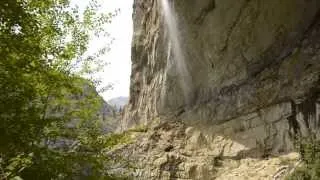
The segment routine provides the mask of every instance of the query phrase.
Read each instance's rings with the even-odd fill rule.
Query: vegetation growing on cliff
[[[103,155],[103,149],[114,145],[113,139],[118,137],[109,136],[105,137],[102,133],[98,112],[103,104],[102,100],[97,94],[93,87],[99,81],[88,81],[78,77],[80,75],[89,75],[97,71],[104,61],[99,61],[99,56],[105,53],[109,47],[102,48],[92,55],[87,55],[88,43],[91,34],[104,35],[103,25],[110,22],[111,18],[118,13],[97,14],[98,5],[96,1],[91,1],[90,5],[81,14],[77,7],[71,7],[69,0],[1,0],[0,5],[0,112],[0,179],[70,179],[76,177],[84,177],[96,179],[108,178],[108,174],[104,170],[103,162],[107,159]],[[101,138],[113,143],[100,144]],[[67,149],[61,143],[70,142]]]
[[[295,169],[296,170],[285,179],[288,180],[316,180],[320,179],[320,141],[313,138],[303,138],[303,139],[299,141],[298,149],[301,155],[302,161],[303,159],[303,164]]]

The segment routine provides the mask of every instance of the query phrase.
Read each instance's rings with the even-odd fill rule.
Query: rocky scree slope
[[[197,128],[188,126],[180,121],[171,121],[151,126],[147,132],[141,133],[138,132],[131,134],[133,141],[129,144],[120,147],[110,152],[107,155],[116,159],[112,166],[114,167],[110,173],[130,179],[154,180],[159,179],[173,179],[180,180],[184,179],[193,180],[252,180],[278,180],[282,179],[300,165],[299,154],[293,152],[274,156],[263,157],[249,156],[241,153],[242,145],[229,138],[222,136],[210,136],[202,132],[202,130]],[[118,160],[121,156],[121,161]]]
[[[320,123],[320,0],[284,0],[280,1],[246,0],[201,0],[197,1],[189,0],[182,1],[174,0],[168,0],[176,14],[177,24],[183,52],[185,56],[185,63],[192,80],[188,85],[188,100],[184,97],[177,72],[177,66],[170,43],[169,32],[164,19],[164,12],[160,0],[134,0],[134,34],[132,46],[132,68],[130,98],[121,126],[122,130],[142,124],[152,124],[156,117],[165,117],[172,125],[175,133],[180,129],[173,126],[173,119],[189,128],[197,128],[191,137],[201,134],[201,138],[195,138],[194,143],[208,142],[210,148],[203,156],[203,160],[209,159],[211,151],[218,151],[219,157],[230,157],[237,160],[253,158],[259,163],[267,157],[277,156],[294,151],[294,138],[298,135],[319,137]],[[165,168],[155,168],[163,166],[154,161],[147,161],[152,164],[148,167],[158,169],[158,175],[152,176],[166,179],[168,173],[171,178],[183,178],[174,174],[183,160],[166,158],[162,164],[170,164]],[[214,169],[207,169],[202,175],[213,173]],[[198,173],[202,171],[195,167],[191,174]],[[219,138],[226,139],[231,143],[219,142]],[[157,152],[149,148],[145,154]],[[140,172],[153,172],[146,169]],[[184,141],[186,137],[182,136],[180,140]],[[196,146],[199,150],[204,149],[200,146]],[[173,146],[180,144],[174,141]],[[207,177],[197,177],[202,180]],[[172,137],[180,139],[178,135]],[[224,147],[221,151],[217,147]],[[164,132],[160,129],[158,133]],[[160,157],[171,157],[164,155]]]

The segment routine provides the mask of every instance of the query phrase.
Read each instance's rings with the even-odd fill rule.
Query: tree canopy
[[[101,55],[108,51],[109,47],[105,47],[90,55],[86,54],[91,34],[98,36],[105,35],[104,25],[111,22],[111,19],[119,12],[105,13],[98,13],[99,5],[96,1],[91,1],[86,9],[82,12],[76,7],[71,7],[69,0],[1,0],[0,5],[0,167],[0,179],[11,179],[15,178],[32,179],[67,179],[78,176],[82,173],[88,174],[87,170],[91,169],[89,174],[94,174],[92,167],[101,165],[97,161],[97,153],[90,154],[88,149],[92,149],[88,143],[84,146],[79,146],[82,139],[92,138],[92,143],[101,132],[98,127],[99,119],[97,113],[102,105],[102,100],[93,89],[95,81],[84,80],[80,75],[94,73],[104,62],[99,59]],[[50,142],[70,137],[78,144],[77,148],[64,150],[49,147]],[[68,123],[73,120],[77,121],[76,131],[67,127]]]

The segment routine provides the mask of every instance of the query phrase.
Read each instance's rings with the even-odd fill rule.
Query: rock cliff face
[[[135,0],[134,7],[134,32],[132,54],[132,62],[131,93],[129,105],[123,125],[125,128],[151,120],[155,117],[174,112],[184,120],[192,123],[212,125],[235,121],[240,124],[251,119],[258,119],[254,126],[258,126],[259,123],[271,123],[275,124],[281,119],[289,119],[287,123],[294,131],[307,130],[302,127],[310,125],[319,121],[319,108],[317,102],[319,87],[320,55],[320,0],[288,0],[278,1],[244,0],[237,1],[229,0],[173,1],[168,0],[176,14],[177,24],[186,66],[192,80],[187,84],[188,92],[188,100],[183,95],[184,91],[179,82],[180,77],[178,73],[171,46],[169,32],[164,19],[164,12],[160,0]]]
[[[170,22],[166,21],[165,9],[162,0],[134,0],[134,34],[132,46],[132,70],[130,100],[122,124],[123,129],[137,125],[151,123],[155,117],[170,117],[190,126],[198,128],[203,139],[211,144],[218,141],[221,136],[232,141],[232,145],[226,145],[229,150],[221,150],[223,157],[246,157],[250,156],[261,157],[289,152],[293,149],[293,138],[297,135],[307,136],[312,134],[320,138],[320,0],[236,0],[186,0],[182,1],[174,0],[167,1],[175,15],[176,27],[179,33],[174,35],[179,37],[183,59],[177,59],[180,54],[174,51],[174,45]],[[185,67],[185,74],[181,74],[181,62]],[[190,77],[186,81],[186,74]]]

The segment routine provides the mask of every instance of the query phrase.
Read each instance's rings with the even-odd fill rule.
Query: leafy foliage
[[[86,138],[93,142],[97,141],[102,133],[100,126],[100,118],[98,113],[102,105],[102,100],[97,94],[94,87],[98,81],[88,81],[78,77],[80,75],[87,76],[99,70],[103,63],[98,58],[108,51],[109,47],[104,47],[92,55],[87,54],[88,44],[91,34],[98,36],[104,35],[103,27],[105,23],[110,23],[112,17],[116,15],[118,11],[114,13],[100,14],[96,13],[99,7],[97,1],[92,1],[82,14],[77,7],[71,7],[69,0],[1,0],[0,5],[0,158],[0,179],[70,179],[83,176],[95,179],[100,179],[108,176],[103,170],[102,146],[97,147],[92,143],[84,146],[82,141]],[[82,146],[63,148],[57,145],[57,141],[69,141]]]
[[[316,180],[320,179],[320,141],[315,139],[316,138],[303,138],[299,140],[298,147],[300,153],[303,161],[304,162],[303,166],[299,167],[291,174],[285,179],[290,180]]]

